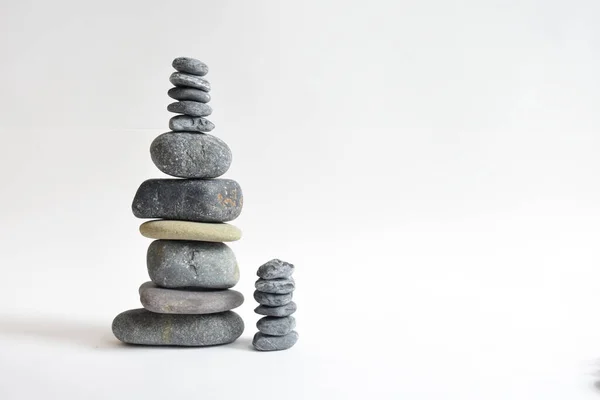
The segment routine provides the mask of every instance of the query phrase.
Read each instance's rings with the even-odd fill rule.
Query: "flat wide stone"
[[[199,132],[203,133],[212,131],[215,126],[212,122],[204,118],[200,117],[193,117],[185,115],[178,115],[171,118],[169,122],[169,127],[172,131],[181,132]]]
[[[167,93],[169,97],[178,100],[188,100],[200,102],[205,103],[210,102],[211,98],[210,94],[202,90],[192,88],[184,87],[175,87],[170,89]]]
[[[285,279],[282,278],[278,279],[274,279],[270,280],[260,279],[255,282],[255,286],[256,290],[266,293],[283,294],[292,293],[295,288],[295,281],[291,278]]]
[[[266,279],[290,278],[294,271],[294,265],[277,259],[273,259],[264,264],[258,268],[257,274],[261,279]]]
[[[275,294],[265,293],[258,291],[254,291],[254,298],[259,304],[273,307],[276,306],[282,306],[288,304],[292,299],[292,293],[286,294]]]
[[[167,110],[174,113],[183,114],[195,117],[202,117],[210,115],[212,112],[212,108],[208,105],[204,103],[197,102],[185,100],[172,103],[167,106]]]
[[[260,305],[253,310],[258,314],[267,316],[282,317],[288,316],[296,312],[297,308],[296,302],[292,301],[282,306],[270,306]]]
[[[177,57],[172,61],[172,66],[178,71],[195,75],[203,76],[208,73],[208,66],[201,61],[193,58],[187,57]]]
[[[294,316],[282,317],[274,317],[268,316],[262,318],[258,320],[256,326],[260,332],[267,335],[280,336],[286,335],[292,331],[296,326],[296,322]]]
[[[256,350],[263,351],[272,351],[285,350],[291,348],[297,341],[299,337],[297,331],[293,331],[283,336],[278,336],[266,335],[260,332],[256,333],[253,339],[253,345]]]
[[[240,229],[232,225],[224,223],[206,223],[185,221],[169,220],[157,220],[153,221],[147,221],[140,226],[140,232],[143,236],[154,239],[181,240],[185,240],[215,242],[229,242],[239,240],[243,234]]]
[[[180,72],[174,72],[170,77],[170,82],[174,85],[180,87],[188,87],[202,90],[208,93],[211,89],[211,85],[208,81],[196,75],[189,74]]]

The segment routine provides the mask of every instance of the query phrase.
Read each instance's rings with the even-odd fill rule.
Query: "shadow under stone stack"
[[[256,273],[259,277],[255,284],[254,298],[260,305],[255,309],[255,313],[266,316],[258,320],[256,325],[259,330],[254,336],[253,345],[258,351],[269,351],[290,349],[298,340],[298,334],[294,329],[296,325],[295,319],[292,315],[296,310],[296,303],[292,301],[293,293],[295,289],[295,282],[292,276],[294,269],[293,265],[274,258],[260,267]]]
[[[229,169],[232,159],[231,151],[224,141],[206,133],[215,127],[205,117],[211,114],[210,99],[210,84],[202,77],[208,73],[208,67],[198,60],[183,57],[173,60],[175,71],[169,79],[175,86],[167,94],[178,101],[167,106],[169,111],[180,114],[170,120],[169,126],[172,131],[158,136],[151,145],[150,151],[153,162],[164,173],[181,179],[151,179],[141,183],[131,207],[137,218],[159,218],[140,225],[142,235],[156,240],[150,244],[147,254],[147,266],[151,281],[141,285],[139,292],[143,308],[123,312],[114,319],[112,329],[118,339],[127,343],[150,345],[206,346],[233,342],[243,333],[244,325],[240,316],[231,310],[241,305],[244,299],[241,293],[231,289],[239,281],[239,270],[234,252],[223,242],[239,240],[242,232],[236,227],[225,223],[239,217],[243,203],[242,191],[238,183],[229,179],[216,179]]]

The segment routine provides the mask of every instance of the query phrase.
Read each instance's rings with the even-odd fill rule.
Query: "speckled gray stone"
[[[202,90],[208,92],[211,90],[211,86],[208,81],[198,76],[184,73],[180,72],[174,72],[170,77],[170,82],[174,85],[180,87],[189,87]]]
[[[265,279],[270,279],[287,278],[291,277],[294,271],[294,265],[277,259],[273,259],[264,264],[258,268],[257,274],[260,278]]]
[[[291,332],[296,326],[296,322],[294,316],[280,317],[274,317],[268,316],[262,318],[258,320],[256,326],[262,334],[277,336],[282,336],[287,334]]]
[[[139,218],[155,218],[204,222],[225,222],[233,220],[240,215],[243,205],[243,197],[241,188],[237,182],[227,179],[212,179],[208,180],[194,179],[151,179],[142,183],[135,195],[132,205],[133,214]]]
[[[179,290],[160,288],[152,282],[146,282],[139,287],[140,300],[144,308],[150,311],[158,313],[193,314],[207,314],[227,311],[238,307],[243,304],[244,298],[242,294],[234,290],[216,290],[187,288],[186,290]]]
[[[265,293],[258,291],[254,291],[254,298],[259,304],[273,307],[276,306],[280,306],[288,304],[292,299],[292,293],[284,294],[277,294]]]
[[[255,313],[262,315],[278,317],[283,317],[288,316],[292,314],[297,311],[297,307],[296,302],[292,301],[282,306],[270,306],[260,305],[254,309]]]
[[[193,58],[187,57],[178,57],[173,60],[172,66],[178,71],[195,75],[203,76],[208,73],[208,66],[204,63],[199,60]]]
[[[290,348],[295,345],[299,337],[297,331],[293,331],[284,336],[278,336],[266,335],[260,332],[256,333],[253,339],[253,345],[256,350],[263,351],[270,351],[285,350]]]
[[[127,310],[113,319],[112,330],[116,338],[125,343],[147,345],[192,346],[207,346],[231,343],[242,335],[244,328],[244,323],[240,316],[231,311],[219,313],[199,315],[181,314],[165,314],[155,313],[142,309]]]
[[[195,101],[203,103],[208,103],[211,99],[210,94],[202,90],[186,87],[175,87],[170,89],[167,93],[169,97],[178,100],[188,100]]]
[[[178,115],[170,119],[169,124],[169,128],[173,131],[200,132],[204,133],[209,132],[213,130],[215,126],[212,122],[204,118],[200,117],[193,117],[185,115]]]
[[[153,142],[150,147],[151,158],[155,165],[164,173],[172,176],[186,178],[215,178],[221,176],[229,169],[232,159],[231,151],[225,142],[214,136],[207,134],[201,134],[182,132],[170,132],[159,135]]]
[[[172,103],[168,105],[167,110],[174,113],[183,114],[195,117],[202,117],[210,115],[212,112],[212,108],[208,104],[185,100],[187,101],[180,101]]]
[[[293,292],[295,288],[295,281],[291,278],[286,279],[274,279],[270,280],[260,279],[255,282],[255,286],[256,290],[266,293],[285,294]]]
[[[239,271],[237,262],[233,251],[224,243],[193,241],[167,240],[156,240],[150,244],[147,253],[147,266],[150,279],[158,286],[168,288],[192,288],[225,289],[233,287],[239,280]]]

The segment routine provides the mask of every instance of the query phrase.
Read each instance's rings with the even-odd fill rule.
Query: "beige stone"
[[[207,241],[210,242],[227,242],[239,240],[242,234],[240,229],[230,224],[224,223],[207,223],[186,221],[170,220],[155,220],[143,223],[139,228],[142,235],[146,237],[156,239],[179,240]]]

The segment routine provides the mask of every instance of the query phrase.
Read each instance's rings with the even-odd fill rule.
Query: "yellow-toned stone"
[[[207,223],[186,221],[170,220],[155,220],[143,223],[140,227],[140,233],[146,237],[156,239],[179,240],[205,241],[212,242],[227,242],[239,240],[242,234],[240,229],[230,224],[224,223]]]

